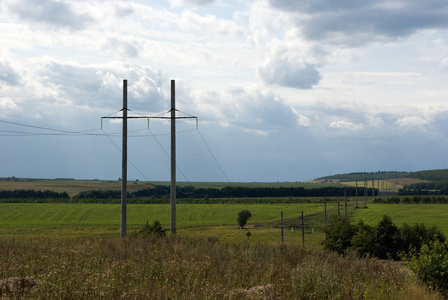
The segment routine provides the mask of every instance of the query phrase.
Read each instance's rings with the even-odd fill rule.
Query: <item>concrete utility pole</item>
[[[175,81],[171,80],[171,117],[145,116],[134,116],[128,117],[127,98],[127,80],[123,80],[123,104],[122,117],[106,116],[100,119],[123,119],[123,131],[122,154],[122,184],[121,207],[121,237],[126,236],[126,213],[127,191],[127,119],[139,119],[143,118],[150,119],[171,119],[171,190],[170,194],[171,206],[171,234],[176,234],[176,139],[175,135],[176,127],[175,125],[176,119],[188,119],[195,118],[197,127],[197,116],[188,116],[176,117],[175,100]]]
[[[123,104],[122,117],[123,115],[122,124],[123,131],[122,144],[122,176],[121,197],[121,237],[125,237],[126,235],[127,207],[126,209],[127,203],[127,80],[123,80]]]
[[[281,211],[281,242],[283,245],[284,241],[284,230],[283,215],[283,211]]]
[[[302,245],[304,249],[305,247],[305,241],[304,226],[304,214],[302,210],[301,214],[301,218],[302,224],[301,223],[302,231]]]
[[[347,200],[346,189],[345,187],[344,193],[345,209],[345,217],[346,221],[348,219],[347,210]]]
[[[171,234],[176,235],[176,137],[175,133],[176,129],[176,125],[175,102],[175,80],[171,80],[171,189],[170,193],[171,215],[171,226],[170,228]]]

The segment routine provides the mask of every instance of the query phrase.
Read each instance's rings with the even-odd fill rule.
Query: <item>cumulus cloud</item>
[[[217,1],[215,0],[170,0],[171,5],[174,6],[179,6],[183,4],[185,4],[193,6],[204,6],[212,4]]]
[[[7,62],[1,62],[0,60],[0,81],[2,81],[10,85],[16,85],[20,82],[21,76],[15,71],[13,69]]]
[[[63,28],[73,30],[83,30],[87,25],[93,21],[92,17],[84,13],[78,13],[74,11],[69,3],[52,0],[42,0],[38,1],[30,0],[24,0],[20,1],[10,1],[7,4],[8,10],[22,19],[40,24],[44,24],[54,28]]]
[[[199,6],[206,5],[208,5],[213,3],[217,0],[185,0],[186,3]]]
[[[298,115],[297,124],[304,127],[308,127],[311,126],[311,119],[308,117],[304,115],[300,114]]]
[[[426,131],[426,125],[428,125],[429,121],[419,116],[407,116],[409,117],[404,117],[397,120],[396,123],[400,128],[401,129],[405,131],[413,130],[420,131]]]
[[[42,114],[53,113],[59,110],[72,110],[77,108],[102,110],[106,112],[120,109],[122,105],[122,93],[123,79],[128,79],[128,96],[131,109],[144,112],[153,111],[159,112],[166,109],[166,92],[169,82],[166,76],[159,70],[153,69],[132,64],[114,62],[114,63],[83,66],[78,64],[50,61],[38,66],[34,72],[29,71],[24,83],[9,91],[9,95],[23,111],[34,111]]]
[[[106,42],[103,46],[102,48],[110,51],[114,53],[120,57],[128,57],[130,58],[139,56],[139,46],[138,42],[134,41],[128,41],[123,39],[119,39],[114,37],[109,37]]]
[[[356,124],[349,121],[343,120],[339,120],[335,121],[332,121],[329,125],[329,127],[333,129],[337,129],[344,130],[344,129],[349,130],[360,130],[364,128],[364,125],[362,124]]]
[[[0,98],[0,111],[3,113],[7,112],[11,112],[17,110],[17,106],[15,102],[14,104],[14,101],[8,97],[3,97],[5,98]]]
[[[276,84],[281,86],[292,87],[302,89],[311,89],[313,86],[318,84],[321,78],[320,74],[314,65],[307,63],[290,61],[286,58],[281,58],[273,57],[264,64],[258,66],[257,71],[259,76],[265,83],[272,84]]]
[[[380,40],[406,37],[422,29],[439,29],[448,27],[448,22],[446,15],[448,8],[448,2],[441,0],[421,1],[417,0],[394,2],[386,0],[378,1],[374,0],[360,1],[353,0],[337,1],[328,0],[308,1],[269,0],[270,5],[275,8],[295,14],[296,23],[301,29],[302,34],[309,40],[325,41],[337,44],[358,45]]]
[[[297,123],[297,116],[289,105],[285,103],[283,99],[268,89],[258,86],[251,86],[243,88],[234,88],[224,91],[202,90],[193,90],[190,86],[182,82],[176,84],[176,96],[179,100],[179,107],[188,107],[189,111],[194,111],[201,116],[202,120],[218,122],[224,127],[229,127],[233,126],[241,128],[249,132],[259,134],[262,132],[265,134],[280,128],[293,128]]]

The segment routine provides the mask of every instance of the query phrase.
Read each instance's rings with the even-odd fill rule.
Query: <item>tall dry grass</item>
[[[3,298],[28,299],[408,299],[438,299],[437,295],[418,283],[411,273],[399,264],[375,259],[360,259],[354,256],[342,257],[335,254],[288,245],[271,246],[258,244],[224,244],[204,239],[177,238],[147,239],[131,237],[126,239],[114,238],[45,239],[39,238],[0,238],[0,293]]]

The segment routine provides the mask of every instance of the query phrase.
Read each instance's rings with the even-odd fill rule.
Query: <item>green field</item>
[[[325,223],[324,212],[324,206],[321,202],[312,204],[177,204],[177,232],[181,235],[205,237],[215,235],[222,241],[241,241],[247,239],[246,235],[247,231],[251,232],[251,239],[255,241],[274,243],[280,242],[280,217],[283,210],[284,222],[284,238],[285,242],[297,244],[301,243],[300,215],[303,210],[305,215],[306,241],[308,245],[318,246],[324,236],[322,231]],[[7,235],[32,235],[55,237],[78,236],[119,236],[121,207],[119,204],[85,204],[5,203],[0,205],[0,233]],[[352,205],[348,207],[348,216],[352,222],[356,222],[360,219],[371,225],[376,225],[384,215],[389,215],[398,227],[405,223],[412,224],[423,223],[427,226],[436,226],[448,236],[448,206],[441,204],[380,204],[368,203],[368,209],[355,209]],[[170,227],[170,204],[133,204],[127,206],[127,224],[129,233],[135,232],[147,221],[159,220],[166,229]],[[238,229],[236,219],[238,212],[245,208],[249,209],[253,216],[249,221],[246,230]],[[331,214],[337,214],[337,205],[332,201],[327,204],[327,220]],[[340,207],[340,214],[345,214],[344,207]]]
[[[432,226],[436,226],[448,236],[448,205],[444,204],[368,204],[368,209],[356,209],[351,220],[356,221],[360,219],[364,220],[367,224],[376,225],[381,220],[384,215],[388,215],[397,226],[401,226],[404,222],[410,225],[417,223],[424,223],[426,227]]]

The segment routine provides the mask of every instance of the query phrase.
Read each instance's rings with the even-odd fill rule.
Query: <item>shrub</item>
[[[413,248],[409,255],[404,255],[403,259],[407,261],[410,268],[414,271],[418,278],[427,284],[433,289],[439,289],[446,295],[448,295],[448,242],[443,242],[437,239],[426,244],[423,244],[419,251],[415,248]]]
[[[144,237],[157,235],[160,236],[166,236],[166,233],[167,229],[163,229],[159,220],[155,220],[153,224],[150,225],[148,221],[146,223],[140,230],[139,233],[139,235]]]
[[[238,216],[237,221],[239,225],[243,230],[244,228],[244,227],[247,223],[248,219],[252,216],[249,210],[245,209],[238,213]]]
[[[325,230],[326,235],[326,239],[323,243],[325,249],[332,251],[335,251],[339,254],[343,254],[351,245],[351,241],[355,233],[355,229],[349,222],[349,221],[340,215],[334,215],[330,217],[328,225]]]
[[[402,242],[400,234],[400,231],[396,225],[394,224],[389,216],[385,215],[376,228],[374,235],[374,253],[376,257],[383,259],[398,259],[398,252],[401,250]]]
[[[374,236],[375,228],[369,225],[364,223],[365,222],[360,219],[358,223],[355,227],[355,233],[351,240],[352,248],[354,250],[362,257],[372,254],[374,247]]]

